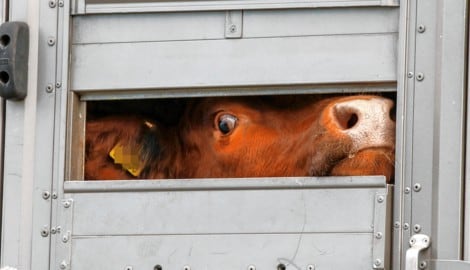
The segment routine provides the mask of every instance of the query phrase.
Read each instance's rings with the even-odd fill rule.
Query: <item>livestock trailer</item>
[[[1,92],[2,162],[1,265],[24,269],[120,269],[124,270],[157,269],[251,269],[363,270],[368,269],[470,269],[470,202],[467,123],[468,3],[464,0],[104,0],[1,0],[3,22],[14,22],[13,27],[0,27],[0,80]],[[83,180],[85,124],[88,104],[113,100],[131,101],[152,99],[163,100],[210,96],[311,95],[318,94],[381,93],[393,97],[396,102],[396,153],[394,182],[388,185],[383,176],[231,179],[87,181]]]

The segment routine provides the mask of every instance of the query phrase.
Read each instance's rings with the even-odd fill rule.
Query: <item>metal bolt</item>
[[[64,6],[64,2],[65,1],[61,0],[59,2],[59,7],[63,7]]]
[[[307,270],[315,270],[315,265],[308,265],[307,268]]]
[[[403,229],[406,230],[410,229],[409,228],[409,224],[408,223],[404,223],[403,225]]]
[[[424,261],[423,261],[419,263],[419,268],[421,269],[425,269],[427,267],[427,263]]]
[[[55,227],[51,228],[51,234],[55,234],[57,231]]]
[[[56,6],[56,1],[54,0],[50,0],[49,3],[49,7],[51,8],[55,8]]]
[[[253,265],[249,265],[248,268],[248,270],[256,270],[256,267]]]
[[[376,238],[377,239],[381,239],[383,235],[381,232],[377,232],[375,236]]]
[[[56,82],[56,88],[61,88],[61,82]]]
[[[49,37],[47,41],[47,42],[49,46],[54,46],[56,42],[54,37]]]
[[[49,235],[49,231],[47,227],[44,227],[41,231],[41,236],[43,237],[47,237]]]
[[[417,28],[418,32],[420,33],[424,33],[426,29],[424,25],[419,25]]]
[[[53,192],[52,195],[52,199],[57,199],[58,197],[57,193]]]
[[[231,33],[235,33],[237,30],[237,26],[235,24],[231,24],[233,25],[230,25],[229,30]]]
[[[69,208],[71,206],[71,202],[68,200],[66,201],[64,201],[63,204],[65,208]]]
[[[416,183],[413,187],[413,188],[415,192],[419,192],[421,189],[421,185],[418,183]]]
[[[424,79],[424,74],[423,73],[419,73],[416,75],[416,79],[419,81],[425,80]]]
[[[64,235],[62,237],[62,242],[64,243],[68,242],[69,238],[68,234]]]
[[[42,193],[42,198],[46,200],[49,199],[51,194],[49,193],[51,192],[45,191]]]
[[[407,75],[408,78],[413,78],[414,74],[413,72],[408,72]]]
[[[131,270],[134,268],[131,266],[127,266],[126,265],[125,270]]]
[[[417,241],[413,238],[411,238],[409,242],[412,247],[416,242]]]
[[[59,267],[61,268],[59,269],[66,269],[67,267],[67,263],[64,261],[62,261]]]
[[[413,228],[414,232],[416,232],[417,233],[421,231],[421,226],[419,224],[415,224]]]
[[[381,203],[384,201],[384,197],[382,196],[378,196],[377,200],[380,204]]]
[[[404,190],[404,192],[405,194],[409,194],[411,192],[411,188],[410,187],[406,187]]]
[[[394,223],[394,228],[399,229],[400,227],[400,222],[398,221]]]
[[[52,84],[48,84],[46,87],[46,92],[48,93],[52,93],[54,89],[54,86]]]
[[[185,270],[191,270],[190,266],[187,265],[182,268]]]
[[[380,266],[382,263],[381,259],[376,259],[374,263],[375,266]]]

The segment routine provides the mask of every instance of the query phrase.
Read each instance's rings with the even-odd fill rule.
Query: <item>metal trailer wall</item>
[[[397,84],[397,149],[396,180],[393,197],[393,241],[391,255],[393,270],[405,269],[405,253],[409,248],[408,240],[415,233],[430,235],[432,244],[419,260],[426,262],[426,269],[468,269],[468,217],[464,194],[465,164],[465,145],[467,58],[467,2],[462,0],[453,1],[435,0],[400,1],[398,30],[393,30],[393,25],[382,25],[389,34],[376,39],[369,33],[365,33],[363,40],[358,39],[355,49],[370,45],[369,41],[388,52],[396,50],[396,58],[371,49],[367,52],[381,56],[382,62],[372,58],[373,72],[367,73],[370,66],[360,63],[361,56],[340,54],[325,69],[318,71],[321,76],[308,78],[309,74],[303,72],[300,77],[281,67],[284,75],[276,88],[264,87],[254,90],[250,83],[269,86],[279,73],[261,79],[244,76],[235,78],[224,73],[218,74],[226,79],[218,81],[208,78],[194,85],[194,79],[201,74],[189,70],[181,80],[157,80],[149,67],[130,60],[132,71],[126,79],[115,83],[95,75],[96,66],[110,60],[117,50],[132,51],[126,42],[139,40],[139,33],[129,26],[147,15],[141,11],[149,11],[147,6],[124,7],[119,4],[105,5],[97,1],[56,1],[14,0],[10,7],[10,19],[28,22],[31,34],[28,96],[23,102],[6,101],[4,187],[2,223],[1,264],[14,266],[20,269],[66,269],[73,265],[70,257],[86,255],[86,241],[93,241],[93,237],[80,239],[80,232],[87,236],[87,227],[80,220],[92,214],[93,201],[110,199],[109,203],[116,199],[112,196],[122,190],[131,202],[137,191],[156,191],[169,189],[150,183],[142,184],[116,183],[102,186],[79,182],[64,183],[66,158],[67,101],[71,92],[80,94],[83,100],[117,98],[222,95],[219,87],[236,85],[228,91],[233,95],[287,93],[292,89],[301,93],[358,91],[356,86],[340,87],[334,83],[357,81],[366,82],[375,75],[380,84],[371,87],[369,91],[380,90],[393,91],[395,80]],[[151,5],[155,12],[170,9],[189,12],[206,8],[201,6],[167,5],[163,2]],[[138,15],[122,16],[127,22],[121,27],[109,23],[115,19],[119,22],[119,15],[107,14],[118,8],[123,12],[133,12]],[[202,34],[226,35],[225,31],[210,32],[212,23],[195,28],[194,35],[203,30]],[[308,1],[278,1],[285,8],[298,8]],[[353,66],[340,67],[340,77],[336,68],[341,62],[341,56],[361,66],[357,69]],[[218,22],[225,20],[225,13],[218,14],[214,4],[213,11],[207,18]],[[79,221],[72,221],[71,211],[80,212],[86,204],[91,204],[82,214]],[[298,60],[300,70],[310,67],[301,58],[287,64],[294,68]],[[155,57],[164,57],[153,51],[143,42],[140,49]],[[345,6],[362,1],[325,1],[323,5],[334,3]],[[108,26],[124,31],[122,35],[106,35]],[[261,7],[263,1],[249,1],[255,15]],[[330,43],[326,41],[318,43],[319,59]],[[367,12],[360,15],[350,14],[355,20],[372,16]],[[377,5],[397,4],[392,1],[368,1]],[[298,84],[311,83],[308,87],[283,85],[293,81]],[[312,193],[321,194],[321,186],[313,185]],[[85,253],[71,254],[72,245]],[[381,25],[365,24],[371,32]],[[110,50],[104,50],[95,42],[106,44]],[[114,234],[123,234],[117,223]],[[341,24],[334,24],[330,30],[341,29]],[[269,184],[284,186],[284,182],[273,181]],[[150,87],[169,91],[147,91]],[[97,226],[98,234],[104,234],[104,229]],[[228,48],[221,42],[216,49]],[[184,87],[199,87],[188,92]],[[292,203],[301,203],[292,195]],[[340,38],[339,46],[348,42]],[[75,14],[72,23],[69,11]],[[138,72],[147,68],[150,73]],[[382,15],[395,16],[386,11]],[[399,37],[394,36],[394,31],[399,31]],[[395,40],[395,49],[389,43]],[[348,30],[355,30],[353,23]],[[95,198],[98,193],[105,196]],[[114,191],[100,193],[107,189]],[[116,241],[118,245],[127,243]],[[127,89],[140,89],[131,92]]]

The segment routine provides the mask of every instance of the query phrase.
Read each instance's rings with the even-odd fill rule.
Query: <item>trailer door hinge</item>
[[[430,246],[430,237],[426,235],[422,234],[416,234],[411,237],[409,244],[410,242],[410,248],[407,250],[406,255],[406,266],[405,270],[415,270],[424,269],[426,266],[426,261],[421,261],[420,263],[419,256],[421,252],[422,251],[426,249]]]

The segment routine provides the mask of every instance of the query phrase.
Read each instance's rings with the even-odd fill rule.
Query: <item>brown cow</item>
[[[365,96],[334,97],[317,95],[309,97],[287,97],[267,98],[257,97],[207,98],[189,101],[176,125],[166,125],[136,116],[111,116],[87,122],[85,180],[100,180],[143,178],[208,178],[241,177],[307,176],[384,175],[390,180],[394,170],[394,149],[395,127],[392,100],[377,96]]]

